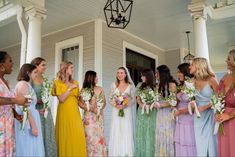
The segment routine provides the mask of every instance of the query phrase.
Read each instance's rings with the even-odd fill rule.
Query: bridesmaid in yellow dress
[[[78,82],[72,79],[73,68],[73,64],[70,62],[65,62],[65,66],[61,68],[54,83],[54,87],[52,91],[52,94],[57,96],[59,102],[57,111],[56,124],[56,139],[58,151],[58,156],[78,156],[83,157],[87,156],[86,147],[86,143],[84,129],[79,110],[78,103],[79,89]]]

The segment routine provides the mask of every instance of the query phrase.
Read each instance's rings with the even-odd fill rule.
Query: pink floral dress
[[[107,156],[107,152],[105,139],[104,134],[104,119],[103,112],[101,112],[99,116],[92,112],[85,112],[85,115],[83,120],[84,122],[85,132],[87,147],[88,156],[91,157],[95,157],[100,156],[105,157]],[[96,100],[100,102],[102,101],[98,99],[103,99],[103,97],[97,97]]]
[[[14,125],[14,118],[12,109],[12,105],[3,105],[1,106],[0,107],[0,156],[15,156],[15,142]],[[0,96],[3,97],[12,97],[14,96],[14,92],[9,89],[1,79],[0,80]]]

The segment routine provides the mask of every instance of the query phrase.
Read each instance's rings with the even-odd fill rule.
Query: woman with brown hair
[[[58,152],[58,156],[87,156],[86,147],[86,143],[84,129],[78,106],[78,105],[82,106],[82,104],[78,104],[79,86],[77,81],[73,80],[72,76],[73,72],[73,66],[72,62],[65,62],[65,66],[62,67],[58,73],[58,78],[54,81],[55,88],[52,89],[52,92],[55,92],[57,97],[59,101],[57,112],[56,123],[56,137]]]
[[[34,78],[32,82],[32,86],[35,91],[37,97],[37,101],[36,108],[39,112],[42,126],[43,140],[44,140],[45,154],[46,157],[57,157],[57,151],[55,139],[55,133],[54,124],[53,120],[50,105],[52,104],[46,105],[44,104],[42,98],[43,90],[45,90],[47,89],[44,89],[43,84],[50,83],[46,77],[44,75],[46,68],[46,61],[45,59],[40,57],[35,57],[31,62],[31,64],[35,65],[37,69],[37,77]]]
[[[32,98],[32,100],[30,104],[29,102],[29,107],[27,107],[27,112],[25,108],[21,108],[23,107],[16,106],[16,110],[18,114],[25,116],[25,112],[27,117],[26,119],[23,117],[23,122],[15,121],[16,143],[16,156],[45,156],[44,146],[43,141],[41,126],[40,116],[35,106],[37,101],[36,95],[31,85],[32,81],[37,75],[37,71],[36,66],[35,66],[31,64],[24,64],[21,68],[19,72],[17,80],[19,81],[16,85],[15,90],[17,95],[23,95],[21,96],[27,95]]]
[[[104,92],[102,88],[103,87],[97,86],[98,80],[98,79],[97,75],[95,71],[87,71],[84,78],[83,87],[81,90],[80,97],[80,101],[83,105],[84,106],[89,105],[89,110],[87,110],[84,114],[84,119],[83,119],[85,130],[86,139],[87,147],[87,152],[89,157],[95,157],[99,156],[102,157],[106,157],[107,155],[106,143],[104,133],[104,118],[103,109],[105,108],[106,102]],[[89,97],[88,98],[85,96],[89,95]]]

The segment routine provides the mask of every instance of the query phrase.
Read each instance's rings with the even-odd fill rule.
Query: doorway
[[[140,81],[141,83],[141,71],[147,68],[152,69],[154,73],[155,71],[155,66],[156,68],[155,59],[148,57],[140,53],[134,51],[130,49],[126,48],[126,66],[128,69],[130,73],[130,75],[135,85],[137,85]]]

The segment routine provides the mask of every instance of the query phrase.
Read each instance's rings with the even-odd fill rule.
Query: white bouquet
[[[44,77],[43,78],[43,85],[42,89],[41,94],[42,101],[44,106],[42,107],[45,109],[44,116],[46,119],[48,112],[48,110],[47,110],[50,106],[51,102],[50,104],[50,95],[52,88],[52,82],[49,82],[48,78]]]
[[[81,91],[81,96],[83,99],[86,105],[87,109],[88,112],[90,110],[90,106],[89,101],[91,100],[93,93],[93,88],[83,88]]]
[[[223,113],[225,109],[224,108],[225,103],[224,98],[225,97],[223,93],[218,95],[214,94],[212,95],[211,100],[212,107],[211,107],[213,110],[215,114],[221,114]],[[223,124],[219,123],[221,122],[216,122],[214,130],[214,134],[217,134],[218,130],[220,129],[221,134],[224,134],[224,131]]]
[[[141,100],[144,104],[143,108],[142,106],[142,112],[140,113],[144,114],[146,112],[148,115],[150,110],[151,111],[153,109],[155,102],[157,102],[158,101],[160,96],[158,92],[148,87],[147,87],[143,89],[138,89],[137,94],[141,99]]]
[[[185,77],[185,85],[182,91],[182,92],[186,94],[190,102],[188,105],[188,108],[189,114],[193,115],[192,114],[192,109],[191,105],[194,105],[195,111],[196,116],[199,117],[201,116],[199,111],[197,107],[197,105],[195,101],[195,97],[197,94],[195,86],[191,79],[189,77]]]
[[[176,94],[175,92],[170,91],[170,93],[168,97],[167,96],[167,100],[172,107],[175,107],[177,105]]]
[[[23,118],[21,123],[20,130],[23,131],[24,130],[25,124],[27,121],[29,117],[29,106],[23,106],[22,108],[23,116],[22,114]],[[31,101],[33,97],[33,95],[34,93],[30,91],[30,93],[28,93],[30,94],[23,96],[29,100],[28,103],[31,103]]]
[[[103,92],[101,92],[98,97],[97,99],[96,97],[97,105],[97,110],[98,108],[97,113],[98,118],[99,120],[100,113],[104,105],[104,103]]]

